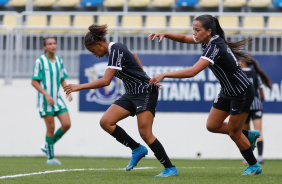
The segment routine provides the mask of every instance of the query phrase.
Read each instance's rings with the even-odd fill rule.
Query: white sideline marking
[[[52,173],[68,172],[71,171],[101,171],[118,170],[125,170],[125,168],[112,168],[114,169],[106,168],[91,168],[87,169],[67,169],[55,170],[40,172],[36,172],[23,174],[9,175],[5,176],[1,176],[0,179],[12,178],[28,176],[35,175],[47,174]],[[158,168],[156,167],[137,167],[139,168],[134,168],[134,170],[138,170],[153,169]],[[206,169],[206,167],[178,167],[176,168],[191,169]],[[236,168],[238,167],[219,167],[219,169],[227,169]]]
[[[40,172],[36,172],[23,174],[9,175],[5,176],[1,176],[0,179],[13,178],[26,176],[37,175],[53,173],[67,172],[72,171],[96,171],[113,170],[125,170],[125,168],[115,168],[111,169],[107,168],[90,168],[88,169],[66,169],[56,170]],[[153,169],[157,167],[140,167],[138,168],[134,168],[134,170],[149,169]]]

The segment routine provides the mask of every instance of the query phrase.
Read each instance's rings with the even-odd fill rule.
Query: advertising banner
[[[159,92],[159,97],[157,111],[162,112],[209,112],[215,98],[219,92],[221,87],[216,78],[210,70],[207,68],[193,78],[179,79],[166,79],[161,82],[162,88]],[[273,89],[264,88],[265,100],[264,104],[264,113],[282,113],[282,75],[281,71],[282,67],[282,55],[277,55],[271,56],[267,55],[259,55],[255,57],[263,70],[271,79],[273,83]],[[80,91],[79,111],[104,111],[118,98],[124,93],[123,83],[118,78],[114,78],[110,85],[106,87],[98,89],[84,90]],[[151,77],[157,74],[171,71],[175,71],[191,67],[198,61],[200,55],[190,55],[186,54],[180,55],[154,55],[138,54],[146,73]],[[80,57],[80,83],[84,83],[91,82],[100,78],[103,76],[107,66],[107,58],[98,58],[89,54],[82,54]]]

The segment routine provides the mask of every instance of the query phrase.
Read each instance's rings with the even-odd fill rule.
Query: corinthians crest
[[[109,105],[111,104],[124,93],[124,88],[121,80],[115,77],[114,77],[109,86],[104,87],[102,88],[94,89],[90,89],[90,90],[86,95],[86,101],[89,102],[95,102],[99,104],[105,105]],[[86,68],[85,67],[84,74],[86,78],[87,76],[88,82],[92,82],[98,79],[103,77],[108,63],[106,62],[100,62],[96,64],[95,63],[92,67]]]

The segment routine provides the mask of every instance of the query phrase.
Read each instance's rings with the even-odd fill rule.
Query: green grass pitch
[[[116,158],[62,157],[58,157],[63,164],[61,165],[46,165],[46,158],[40,157],[0,157],[0,183],[19,184],[23,183],[28,184],[43,184],[47,183],[58,184],[89,184],[93,183],[106,184],[152,184],[156,183],[163,184],[199,183],[212,184],[218,184],[249,183],[262,184],[271,183],[275,184],[282,183],[282,160],[266,160],[264,165],[262,165],[263,171],[261,175],[249,176],[241,176],[246,166],[242,165],[242,160],[196,160],[172,159],[172,161],[177,167],[179,173],[179,177],[159,178],[153,176],[160,173],[163,169],[162,165],[155,159],[146,158],[141,160],[136,168],[130,171],[124,169],[131,158]]]

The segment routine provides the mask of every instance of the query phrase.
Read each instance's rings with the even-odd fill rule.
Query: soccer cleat
[[[166,168],[162,171],[163,172],[158,175],[155,176],[157,177],[165,177],[174,176],[178,176],[178,172],[176,168],[176,166],[172,166],[174,167]]]
[[[251,145],[251,149],[254,150],[256,146],[255,144],[256,144],[257,137],[258,139],[260,136],[260,132],[257,130],[250,130],[248,133],[248,139]]]
[[[129,171],[135,167],[140,160],[148,154],[148,151],[146,147],[140,144],[140,146],[132,151],[132,157],[129,163],[126,168],[126,171]]]
[[[58,159],[54,158],[50,159],[48,159],[47,162],[48,165],[62,165],[62,164]]]
[[[244,173],[241,175],[252,175],[261,174],[262,170],[262,169],[261,165],[257,162],[257,163],[253,165],[249,165],[246,169]]]
[[[47,150],[44,144],[43,146],[42,144],[41,149],[47,156]]]

